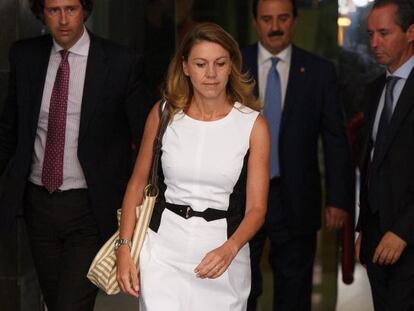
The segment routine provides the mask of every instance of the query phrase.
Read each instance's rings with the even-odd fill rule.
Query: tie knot
[[[280,59],[277,57],[271,57],[272,66],[275,67],[278,63]]]
[[[66,61],[67,57],[68,59],[69,51],[67,50],[61,50],[60,52],[62,60],[62,61]]]
[[[389,90],[392,91],[395,85],[398,81],[401,78],[399,77],[390,75],[390,76],[387,77],[386,81],[386,85]]]

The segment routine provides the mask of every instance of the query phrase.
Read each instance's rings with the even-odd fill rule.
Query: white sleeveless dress
[[[185,219],[165,208],[163,212],[158,232],[149,229],[140,257],[140,276],[141,284],[140,311],[238,311],[245,310],[250,289],[250,260],[248,243],[241,249],[226,271],[218,279],[203,279],[197,278],[194,270],[208,252],[222,245],[227,239],[227,223],[225,218],[209,222],[199,217]],[[239,178],[249,146],[250,134],[258,113],[236,102],[229,114],[220,120],[207,122],[193,119],[183,113],[178,113],[172,123],[168,126],[163,138],[161,160],[166,188],[165,196],[166,202],[190,206],[197,211],[202,211],[208,208],[227,210],[231,193]]]

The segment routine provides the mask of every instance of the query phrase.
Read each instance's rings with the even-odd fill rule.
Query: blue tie
[[[381,114],[374,146],[375,148],[374,154],[378,154],[379,150],[383,147],[385,135],[387,129],[391,119],[393,112],[393,101],[394,103],[393,92],[394,88],[400,77],[394,76],[388,76],[387,78],[386,85],[384,102],[384,106]]]
[[[270,141],[270,178],[280,176],[279,161],[279,132],[281,116],[281,90],[280,79],[279,74],[276,68],[279,58],[273,57],[271,59],[272,63],[268,73],[267,80],[265,95],[265,101],[263,113],[264,117],[267,119],[269,126],[271,143]]]

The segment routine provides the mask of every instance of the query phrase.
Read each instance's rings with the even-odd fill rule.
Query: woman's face
[[[226,88],[231,70],[231,61],[229,52],[220,45],[216,43],[206,41],[202,41],[194,45],[189,54],[187,62],[184,60],[182,64],[184,72],[190,78],[194,91],[194,96],[200,96],[205,99],[219,99],[221,96],[226,97]]]

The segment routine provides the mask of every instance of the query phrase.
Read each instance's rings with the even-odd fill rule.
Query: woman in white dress
[[[161,171],[159,181],[160,193],[140,257],[139,272],[135,266],[129,252],[128,241],[132,235],[135,222],[135,206],[142,201],[143,190],[148,181],[152,157],[153,143],[159,121],[159,102],[154,106],[148,117],[142,142],[133,173],[124,198],[120,232],[121,244],[117,251],[118,272],[117,279],[122,291],[140,298],[140,311],[204,311],[245,310],[250,289],[250,265],[248,241],[262,225],[266,211],[269,174],[269,137],[267,124],[259,113],[260,105],[252,95],[253,82],[241,73],[241,56],[236,41],[219,26],[211,23],[202,23],[187,34],[169,66],[165,95],[168,102],[162,109],[168,109],[170,120],[162,140]]]

